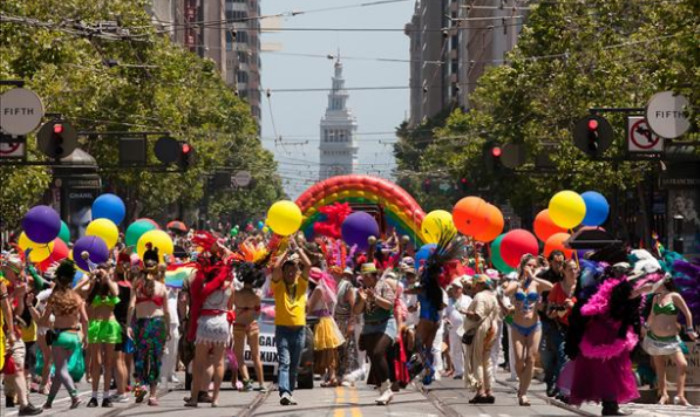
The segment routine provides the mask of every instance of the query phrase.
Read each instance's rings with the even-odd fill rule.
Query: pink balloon
[[[502,258],[507,265],[516,268],[524,254],[531,254],[537,257],[539,249],[537,239],[533,234],[526,230],[522,229],[516,229],[506,233],[502,240],[500,249]]]

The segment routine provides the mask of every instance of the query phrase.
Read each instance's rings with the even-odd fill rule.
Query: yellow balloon
[[[438,243],[443,235],[444,232],[448,232],[452,233],[457,231],[456,230],[451,213],[444,210],[434,210],[426,215],[422,222],[421,229],[422,234],[426,243]]]
[[[49,257],[53,251],[54,247],[54,242],[52,241],[47,244],[38,243],[31,241],[23,231],[20,235],[18,242],[18,246],[24,251],[31,249],[29,256],[29,260],[34,263],[38,263],[43,261]]]
[[[298,231],[302,223],[302,214],[300,209],[294,202],[285,200],[283,201],[279,201],[273,204],[268,211],[266,223],[273,232],[281,236],[290,236]]]
[[[573,191],[566,190],[559,192],[553,196],[549,203],[549,214],[553,222],[558,226],[567,229],[571,229],[579,225],[583,220],[586,214],[586,207],[585,202],[579,194]]]
[[[164,263],[164,254],[172,255],[174,250],[173,242],[170,236],[165,231],[159,230],[152,230],[143,234],[139,239],[137,243],[137,254],[143,260],[143,256],[146,251],[146,246],[149,242],[154,248],[158,248],[159,262]]]
[[[116,245],[119,237],[119,231],[116,225],[111,220],[104,218],[100,218],[94,220],[89,223],[86,229],[86,236],[95,236],[104,240],[110,250]]]

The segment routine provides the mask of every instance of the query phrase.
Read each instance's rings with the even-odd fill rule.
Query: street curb
[[[268,397],[269,397],[273,390],[271,384],[267,388],[267,392],[263,393],[259,393],[253,401],[244,409],[239,413],[237,417],[247,417],[252,416],[254,411],[263,404]]]
[[[562,402],[558,400],[533,392],[529,392],[528,394],[537,398],[544,401],[550,405],[557,407],[582,416],[589,417],[598,417],[598,414],[591,413],[581,409]],[[504,381],[496,380],[496,383],[509,388],[517,392],[518,389],[519,388]]]

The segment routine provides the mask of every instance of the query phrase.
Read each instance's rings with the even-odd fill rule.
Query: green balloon
[[[58,236],[61,240],[67,244],[70,242],[70,231],[67,225],[64,221],[61,221],[61,227]]]
[[[153,230],[157,228],[153,223],[147,221],[141,220],[133,223],[127,228],[125,235],[125,242],[126,246],[136,247],[138,241],[140,237],[148,231]]]
[[[232,228],[230,232],[230,235],[233,237],[235,237],[239,232],[238,228]]]
[[[502,257],[500,252],[501,242],[505,235],[506,234],[500,234],[491,244],[491,261],[495,268],[501,272],[501,273],[506,274],[515,271],[515,269],[506,264]]]

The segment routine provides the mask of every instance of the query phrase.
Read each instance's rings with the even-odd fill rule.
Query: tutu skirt
[[[314,333],[314,351],[330,349],[336,349],[344,343],[346,342],[338,326],[332,317],[321,317],[319,322],[316,326]]]

